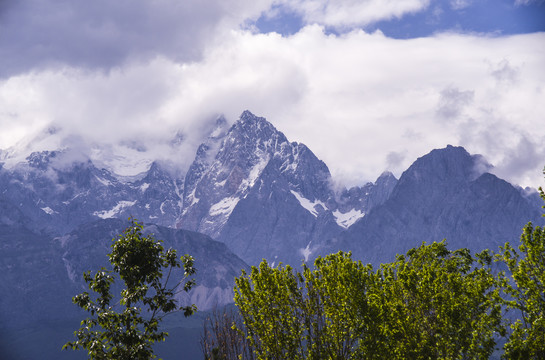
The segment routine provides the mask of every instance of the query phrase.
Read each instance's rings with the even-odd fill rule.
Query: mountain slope
[[[4,326],[20,326],[26,323],[35,323],[39,321],[56,321],[77,316],[79,310],[71,302],[71,298],[78,293],[88,290],[83,278],[83,273],[89,270],[96,271],[103,266],[108,267],[108,254],[111,250],[112,239],[116,238],[129,223],[119,219],[101,219],[80,226],[68,234],[55,238],[42,234],[37,234],[21,226],[0,224],[0,241],[2,252],[0,259],[0,271],[3,275],[0,285],[3,295],[0,300],[0,323]],[[179,301],[196,303],[200,310],[206,310],[232,302],[233,296],[234,277],[239,275],[242,269],[248,270],[248,266],[222,243],[215,241],[204,235],[186,230],[178,230],[155,225],[146,225],[144,234],[153,233],[156,239],[164,241],[164,247],[177,249],[179,255],[191,254],[195,259],[197,286],[188,294],[180,294]],[[183,270],[177,269],[170,277],[176,281],[183,277]]]
[[[468,154],[463,148],[448,146],[447,148],[435,150],[420,158],[407,170],[403,173],[388,200],[381,205],[376,207],[364,218],[341,235],[337,243],[329,247],[326,252],[338,248],[353,251],[355,257],[376,264],[385,261],[392,261],[396,253],[400,254],[424,241],[428,242],[439,241],[446,238],[452,249],[465,247],[475,251],[487,248],[495,250],[506,242],[516,242],[520,235],[522,227],[529,221],[539,224],[543,223],[539,209],[533,202],[525,198],[517,188],[487,172],[480,157]]]
[[[313,248],[321,245],[326,239],[335,236],[365,214],[371,208],[387,198],[397,179],[390,174],[385,174],[377,184],[368,184],[366,189],[354,188],[339,194],[333,190],[329,169],[305,145],[288,141],[285,135],[264,119],[245,111],[237,122],[224,134],[211,138],[199,148],[196,158],[185,178],[182,213],[176,226],[204,233],[227,244],[232,250],[250,264],[257,264],[263,257],[272,262],[282,261],[297,264],[308,258]]]

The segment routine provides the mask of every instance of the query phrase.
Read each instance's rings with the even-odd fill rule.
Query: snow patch
[[[232,287],[223,288],[218,286],[212,287],[207,287],[203,285],[194,286],[189,293],[181,292],[175,298],[181,303],[192,303],[196,305],[199,310],[208,310],[234,302],[233,301],[234,293]]]
[[[267,156],[263,158],[257,163],[257,164],[253,166],[249,173],[248,177],[244,180],[243,180],[239,189],[244,190],[253,187],[255,183],[259,177],[261,173],[269,161],[269,157]]]
[[[193,189],[193,190],[190,195],[189,193],[188,199],[191,199],[191,204],[188,206],[192,206],[199,202],[199,198],[196,197],[196,189]]]
[[[148,189],[150,185],[149,183],[145,183],[140,186],[140,190],[142,193],[146,191],[147,187]]]
[[[110,186],[113,184],[108,180],[104,179],[97,176],[95,176],[96,179],[105,186]]]
[[[147,172],[150,168],[153,161],[148,153],[120,144],[116,145],[92,148],[90,156],[93,163],[99,167],[104,167],[116,175],[123,177],[132,177]]]
[[[291,192],[296,198],[299,201],[300,205],[316,217],[318,216],[318,211],[314,208],[318,205],[320,205],[325,209],[327,209],[327,206],[322,202],[318,200],[314,201],[314,202],[307,199],[300,194],[292,190],[291,191]]]
[[[209,215],[214,216],[222,215],[229,216],[233,210],[240,200],[239,198],[233,197],[228,197],[223,199],[219,202],[211,206],[209,211]]]
[[[221,126],[217,126],[209,136],[211,138],[217,138],[221,136],[223,132],[223,128]]]
[[[304,261],[307,262],[309,257],[310,256],[312,252],[310,248],[311,242],[313,241],[309,241],[309,242],[306,247],[307,248],[301,249],[300,250],[301,253],[304,257]]]
[[[71,264],[67,259],[63,257],[62,259],[69,278],[73,283],[76,283],[77,277],[76,271],[74,269]]]
[[[41,208],[41,210],[50,215],[52,215],[57,212],[53,210],[49,207],[43,207],[45,208]]]
[[[136,204],[137,200],[133,201],[121,201],[114,207],[110,210],[106,210],[94,212],[93,215],[97,216],[103,219],[112,218],[122,210],[127,207],[130,207]]]
[[[357,210],[353,209],[345,213],[341,213],[341,212],[337,210],[333,212],[333,216],[335,217],[337,224],[341,226],[342,227],[347,228],[354,224],[356,221],[365,216],[365,213],[359,210]]]

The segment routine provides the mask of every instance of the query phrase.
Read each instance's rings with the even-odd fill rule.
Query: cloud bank
[[[109,2],[98,2],[87,7],[85,16],[66,2],[56,14],[50,14],[23,40],[39,49],[44,56],[30,55],[1,60],[6,66],[0,85],[0,148],[5,149],[24,137],[31,139],[39,129],[53,125],[61,129],[59,139],[76,137],[90,149],[98,143],[114,153],[120,149],[152,158],[173,159],[182,170],[193,159],[196,148],[220,113],[233,123],[245,108],[267,118],[292,141],[303,142],[328,164],[336,180],[351,185],[373,181],[387,168],[398,175],[418,157],[448,144],[464,146],[469,152],[482,154],[492,164],[497,175],[518,184],[537,186],[543,183],[542,168],[545,163],[545,87],[545,48],[545,33],[504,36],[456,33],[441,33],[425,38],[398,40],[386,37],[380,31],[369,33],[356,29],[334,35],[325,26],[349,27],[353,24],[407,14],[430,6],[429,1],[364,2],[355,10],[356,2],[296,1],[291,6],[309,21],[323,23],[305,26],[292,36],[259,33],[247,22],[271,11],[271,1],[256,2],[247,9],[242,1],[218,2],[205,9],[191,1],[175,7],[171,1],[162,0],[153,8],[146,2],[140,2],[128,13],[122,12],[126,7],[115,5],[108,15],[99,10],[99,6],[110,8]],[[48,48],[39,45],[35,32],[50,23],[56,23],[58,28],[42,36],[58,35],[65,27],[53,20],[63,17],[72,26],[79,20],[85,26]],[[10,10],[22,12],[3,17],[31,22],[29,13],[18,4]],[[30,148],[54,146],[43,142],[33,141]],[[89,42],[78,52],[76,44],[89,38]],[[41,3],[44,7],[48,1],[34,1],[32,14]],[[176,133],[185,140],[172,146]],[[462,6],[468,2],[455,1],[452,6]],[[101,49],[107,46],[118,49],[111,52]],[[83,52],[93,50],[94,57]]]

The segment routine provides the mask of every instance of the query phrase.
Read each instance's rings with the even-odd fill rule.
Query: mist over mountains
[[[67,147],[32,153],[22,161],[11,161],[17,154],[4,151],[0,174],[0,269],[1,273],[0,326],[5,329],[52,319],[78,317],[70,298],[83,290],[82,272],[106,265],[111,240],[129,223],[125,220],[131,216],[146,224],[146,231],[165,241],[165,247],[175,247],[180,254],[190,253],[196,260],[198,286],[183,301],[195,302],[201,311],[232,302],[233,279],[244,268],[258,264],[264,257],[271,264],[288,263],[295,266],[319,256],[340,250],[353,251],[354,258],[377,265],[421,243],[447,239],[450,248],[466,247],[474,251],[488,248],[495,250],[507,241],[516,243],[524,224],[530,221],[542,226],[540,202],[536,192],[515,186],[487,172],[489,166],[481,156],[469,154],[464,148],[450,146],[432,151],[414,162],[398,179],[387,171],[374,182],[346,189],[336,187],[327,166],[303,144],[290,141],[267,120],[245,111],[231,127],[220,117],[198,150],[186,173],[172,172],[164,162],[139,163],[146,170],[135,176],[120,175],[101,165],[122,160],[93,157]],[[173,141],[186,141],[176,136]]]

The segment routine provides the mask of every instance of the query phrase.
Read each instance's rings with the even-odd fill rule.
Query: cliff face
[[[468,154],[463,148],[450,146],[444,149],[435,150],[420,158],[401,176],[390,197],[381,205],[376,207],[363,219],[340,236],[339,248],[352,250],[356,258],[377,264],[382,261],[392,261],[396,254],[400,254],[424,241],[428,242],[439,241],[446,238],[451,249],[464,247],[476,251],[488,248],[494,250],[506,242],[516,243],[520,236],[522,227],[529,221],[539,224],[543,223],[541,212],[534,199],[525,197],[519,189],[487,172],[480,157]]]
[[[507,241],[516,242],[523,226],[529,221],[542,225],[540,202],[535,196],[488,173],[487,165],[481,157],[468,154],[463,148],[450,146],[432,151],[419,159],[397,179],[386,171],[375,182],[348,189],[334,190],[328,168],[305,145],[290,141],[268,121],[245,111],[230,128],[221,117],[207,139],[199,148],[187,173],[176,177],[159,163],[153,163],[139,176],[126,178],[99,167],[89,159],[73,156],[70,149],[33,153],[24,161],[10,168],[0,167],[0,271],[4,275],[0,286],[5,296],[0,297],[0,321],[4,324],[74,316],[76,309],[69,299],[85,289],[81,273],[106,265],[111,240],[128,224],[127,217],[132,216],[145,223],[147,229],[183,254],[188,253],[196,258],[198,287],[184,301],[195,302],[202,309],[231,302],[234,279],[247,264],[256,265],[264,258],[274,265],[282,262],[297,266],[303,261],[311,262],[315,257],[340,250],[352,251],[354,258],[373,263],[392,261],[396,255],[424,242],[439,241],[446,238],[451,248],[467,247],[474,251],[490,248],[494,250]]]

